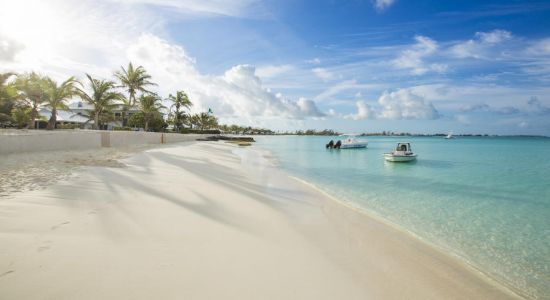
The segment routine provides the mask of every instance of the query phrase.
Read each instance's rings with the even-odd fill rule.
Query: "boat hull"
[[[416,154],[410,155],[395,155],[390,153],[388,154],[384,154],[385,160],[391,162],[410,162],[416,160],[417,155]]]
[[[340,147],[340,149],[346,149],[363,148],[367,148],[367,144],[369,143],[363,143],[345,144],[343,143]]]

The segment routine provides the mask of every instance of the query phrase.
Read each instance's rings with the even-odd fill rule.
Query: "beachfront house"
[[[93,118],[90,118],[94,109],[93,105],[80,101],[74,101],[69,104],[67,110],[57,110],[57,126],[62,128],[67,127],[86,129],[91,129],[94,123]],[[108,122],[102,126],[104,130],[111,130],[115,127],[122,127],[122,117],[124,109],[123,104],[118,104],[112,111],[113,117],[113,121]],[[35,129],[42,129],[46,128],[49,119],[51,115],[51,109],[47,107],[41,107],[38,111],[40,118],[35,121]],[[136,105],[127,109],[126,112],[127,118],[140,111]]]

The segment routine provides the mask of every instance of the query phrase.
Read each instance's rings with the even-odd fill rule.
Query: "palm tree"
[[[143,115],[145,126],[145,131],[148,131],[148,126],[150,121],[156,116],[160,114],[160,109],[165,108],[161,103],[162,100],[155,94],[149,95],[142,95],[139,99],[139,104],[141,112]]]
[[[12,85],[8,84],[8,79],[12,76],[17,74],[10,72],[6,72],[8,73],[0,73],[0,104],[7,102],[13,97]]]
[[[120,81],[120,87],[124,87],[127,91],[129,96],[129,105],[132,106],[136,104],[136,93],[139,91],[143,93],[152,93],[145,88],[148,86],[157,85],[150,81],[151,77],[141,65],[136,68],[134,68],[131,62],[128,65],[127,69],[121,66],[121,71],[114,72],[114,76]]]
[[[24,104],[22,105],[29,108],[29,113],[27,127],[30,128],[34,128],[35,121],[38,115],[38,107],[45,101],[47,96],[45,86],[46,81],[46,77],[38,74],[34,72],[29,73],[18,76],[15,82],[15,86],[18,92],[18,96],[19,100]]]
[[[78,89],[78,94],[81,99],[94,106],[93,114],[94,124],[94,129],[99,129],[100,117],[103,114],[109,111],[117,105],[112,101],[123,99],[124,96],[121,93],[114,91],[115,85],[113,81],[94,79],[89,74],[85,74],[89,80],[89,87],[91,91],[91,95],[87,93],[81,89]]]
[[[7,73],[0,73],[0,123],[5,121],[10,122],[11,120],[10,114],[12,109],[14,105],[14,101],[16,97],[16,91],[13,83],[8,82],[9,78],[16,74],[9,72]]]
[[[201,130],[209,129],[214,128],[218,126],[218,120],[215,116],[211,115],[209,114],[211,113],[202,112],[202,113],[191,116],[191,122]]]
[[[49,77],[45,79],[45,86],[47,95],[46,100],[46,105],[52,109],[50,118],[48,122],[47,129],[52,130],[56,127],[57,117],[57,109],[67,109],[65,102],[68,99],[78,94],[78,90],[76,86],[79,83],[74,76],[72,76],[60,84],[60,85],[55,81]]]
[[[179,109],[188,109],[192,106],[192,102],[189,99],[187,95],[184,91],[177,91],[175,96],[170,93],[168,100],[172,101],[173,103],[171,107],[172,113],[172,122],[177,132],[179,132],[179,130],[183,124],[187,115]]]

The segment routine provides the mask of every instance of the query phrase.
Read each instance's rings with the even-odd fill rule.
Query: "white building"
[[[93,117],[90,117],[94,109],[94,105],[80,101],[70,102],[68,106],[68,110],[57,110],[57,125],[73,125],[83,129],[92,129],[94,122]],[[114,127],[122,127],[123,104],[119,104],[112,112],[114,114],[115,120],[106,124],[106,129],[111,129]],[[51,115],[51,109],[46,107],[41,107],[38,112],[41,120],[37,120],[35,124],[35,128],[45,128]],[[133,106],[126,111],[127,118],[140,111],[137,106]]]

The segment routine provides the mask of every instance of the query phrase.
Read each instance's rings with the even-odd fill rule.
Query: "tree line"
[[[134,67],[131,61],[127,67],[113,73],[113,80],[93,78],[90,74],[85,74],[86,80],[82,82],[72,76],[62,82],[58,82],[48,76],[33,72],[20,74],[10,73],[0,73],[0,124],[4,127],[33,128],[36,120],[40,120],[39,109],[44,106],[51,110],[51,114],[47,120],[46,129],[51,130],[55,129],[57,125],[57,110],[68,110],[68,101],[76,97],[89,104],[92,108],[88,115],[82,115],[92,122],[93,129],[101,129],[103,124],[115,121],[122,123],[122,129],[129,129],[133,127],[144,128],[145,131],[164,131],[170,123],[176,132],[182,131],[185,126],[199,130],[214,129],[219,127],[218,120],[211,111],[194,114],[190,114],[190,109],[193,105],[185,91],[176,91],[165,99],[172,103],[170,107],[165,107],[161,97],[148,89],[158,84],[151,81],[151,77],[143,66]],[[169,111],[166,120],[163,115],[165,110]],[[114,110],[120,111],[119,115],[115,117]],[[139,110],[130,116],[130,110]]]

